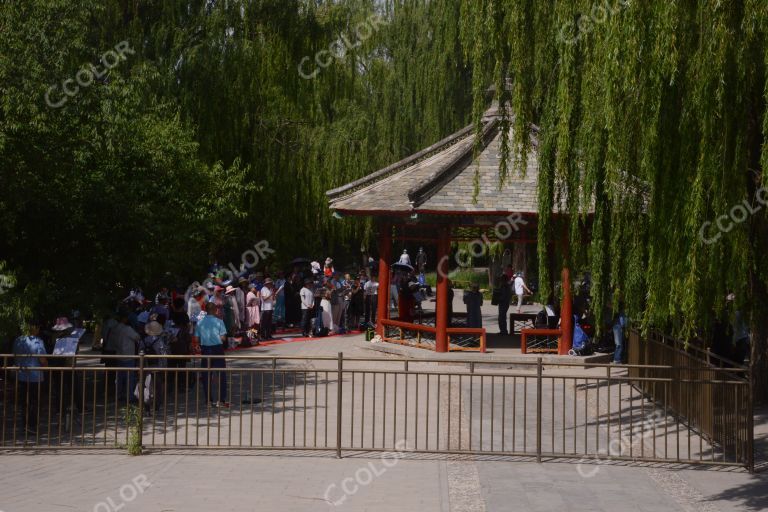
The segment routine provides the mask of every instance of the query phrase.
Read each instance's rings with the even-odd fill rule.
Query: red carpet
[[[301,337],[277,338],[272,340],[259,342],[259,345],[253,346],[240,346],[226,350],[229,352],[242,350],[255,349],[260,347],[285,344],[297,342],[302,342],[316,340],[321,340],[334,337],[363,334],[363,331],[355,330],[342,334],[332,334],[321,338],[311,337]],[[299,329],[288,329],[279,331],[277,334],[288,334],[292,332],[299,332]],[[235,338],[239,340],[243,338]]]

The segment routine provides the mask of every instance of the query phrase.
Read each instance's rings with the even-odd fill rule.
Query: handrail
[[[130,359],[139,360],[142,356],[145,360],[166,359],[204,359],[215,358],[232,360],[271,361],[337,361],[337,356],[278,356],[256,355],[234,355],[230,354],[220,355],[148,355],[140,356],[79,354],[74,356],[57,356],[37,354],[22,355],[6,354],[0,354],[0,358],[12,360],[16,357],[59,358],[92,360],[104,358],[113,359]],[[553,362],[542,362],[543,366],[560,367],[631,369],[655,369],[660,370],[669,369],[699,372],[724,373],[750,373],[748,368],[732,368],[677,366],[653,364],[626,364],[618,365],[606,363],[559,361]],[[410,360],[411,364],[432,363],[444,363],[449,362],[453,364],[494,365],[504,364],[527,365],[534,367],[538,364],[535,358],[529,361],[512,359],[500,359],[484,360],[470,359],[420,358],[416,360]],[[343,360],[351,362],[368,362],[401,363],[403,361],[389,358],[373,357],[349,357],[344,356]],[[34,367],[9,365],[2,368],[9,370],[19,369],[38,370],[44,370],[49,367]],[[468,328],[448,328],[451,330],[466,331],[470,330],[479,331],[484,329]],[[57,371],[67,367],[52,367]]]
[[[528,335],[551,336],[558,336],[558,349],[560,342],[560,338],[563,334],[563,329],[537,328],[529,329],[525,328],[520,330],[521,336],[521,354],[527,354],[527,339]]]
[[[486,353],[487,345],[487,336],[485,328],[454,327],[450,327],[446,329],[447,334],[454,334],[458,335],[463,334],[475,334],[480,335],[480,353]]]
[[[395,320],[386,319],[381,320],[382,325],[396,327],[404,329],[424,331],[425,332],[436,333],[437,331],[436,327],[434,327],[427,325],[404,322],[399,321]]]

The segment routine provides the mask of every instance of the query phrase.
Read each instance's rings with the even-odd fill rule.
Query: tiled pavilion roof
[[[538,163],[534,151],[529,155],[527,169],[524,176],[510,166],[510,173],[503,186],[499,187],[499,171],[501,132],[498,108],[494,106],[484,114],[482,130],[483,135],[482,148],[477,157],[473,159],[474,127],[469,126],[421,151],[403,160],[339,188],[327,192],[332,210],[348,215],[425,214],[437,215],[496,214],[516,213],[537,214],[537,195]],[[475,176],[479,163],[479,193],[473,202]],[[534,135],[532,142],[535,150],[539,139]]]

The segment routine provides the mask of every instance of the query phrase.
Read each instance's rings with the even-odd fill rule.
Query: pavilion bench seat
[[[525,354],[529,352],[536,353],[559,353],[559,345],[562,334],[562,329],[540,328],[535,328],[531,329],[521,329],[521,353]]]

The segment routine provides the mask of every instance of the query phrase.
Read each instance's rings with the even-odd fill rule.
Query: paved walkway
[[[224,448],[200,452],[170,450],[133,458],[118,451],[5,454],[0,458],[0,511],[173,511],[313,510],[428,511],[454,512],[475,511],[693,511],[768,510],[768,472],[753,476],[738,468],[719,469],[612,463],[596,464],[592,461],[564,460],[539,464],[529,459],[492,456],[475,457],[421,454],[346,453],[342,460],[334,459],[334,452],[257,452]],[[342,350],[347,357],[379,357],[355,342],[360,336],[333,338],[260,347],[244,353],[280,357],[313,357],[333,355]],[[443,435],[434,437],[444,443],[446,432],[450,431],[454,442],[468,440],[468,426],[474,426],[476,443],[479,420],[467,418],[466,409],[449,428],[443,423]],[[431,387],[432,404],[456,403],[460,395],[466,404],[469,397],[467,383],[460,387],[453,383],[450,392],[437,397],[435,385]],[[484,384],[482,399],[475,394],[471,403],[485,405],[485,417],[499,406],[489,394],[499,392],[499,380]],[[370,424],[345,427],[345,445],[357,445],[357,432],[379,439]],[[365,406],[371,415],[371,399],[363,406],[361,381],[358,375],[356,396],[346,395],[343,403],[356,411]],[[596,393],[585,388],[573,392],[591,393],[586,402],[585,417],[599,412]],[[389,450],[402,438],[387,430],[385,449]],[[321,361],[311,371],[335,368],[335,361]],[[404,364],[393,356],[390,362],[377,362],[380,367],[394,367]],[[491,425],[485,436],[495,432],[494,443],[500,443],[500,432]],[[557,433],[565,426],[550,418]],[[567,437],[582,442],[578,430]],[[421,422],[422,429],[427,415],[416,415]],[[410,438],[405,446],[412,449],[415,439]],[[287,434],[296,431],[289,421]],[[412,363],[412,367],[425,366],[429,363]],[[532,391],[520,389],[520,397]],[[299,416],[298,433],[304,420]]]
[[[292,511],[342,510],[463,512],[468,511],[685,511],[696,512],[758,511],[768,509],[768,474],[752,476],[741,471],[678,470],[617,466],[581,466],[571,463],[546,463],[475,460],[450,460],[446,457],[424,457],[420,460],[358,456],[338,460],[328,456],[290,453],[281,456],[244,454],[240,452],[219,452],[208,454],[180,455],[168,454],[137,457],[105,454],[3,455],[0,473],[3,512],[106,511],[216,512],[261,510]]]

